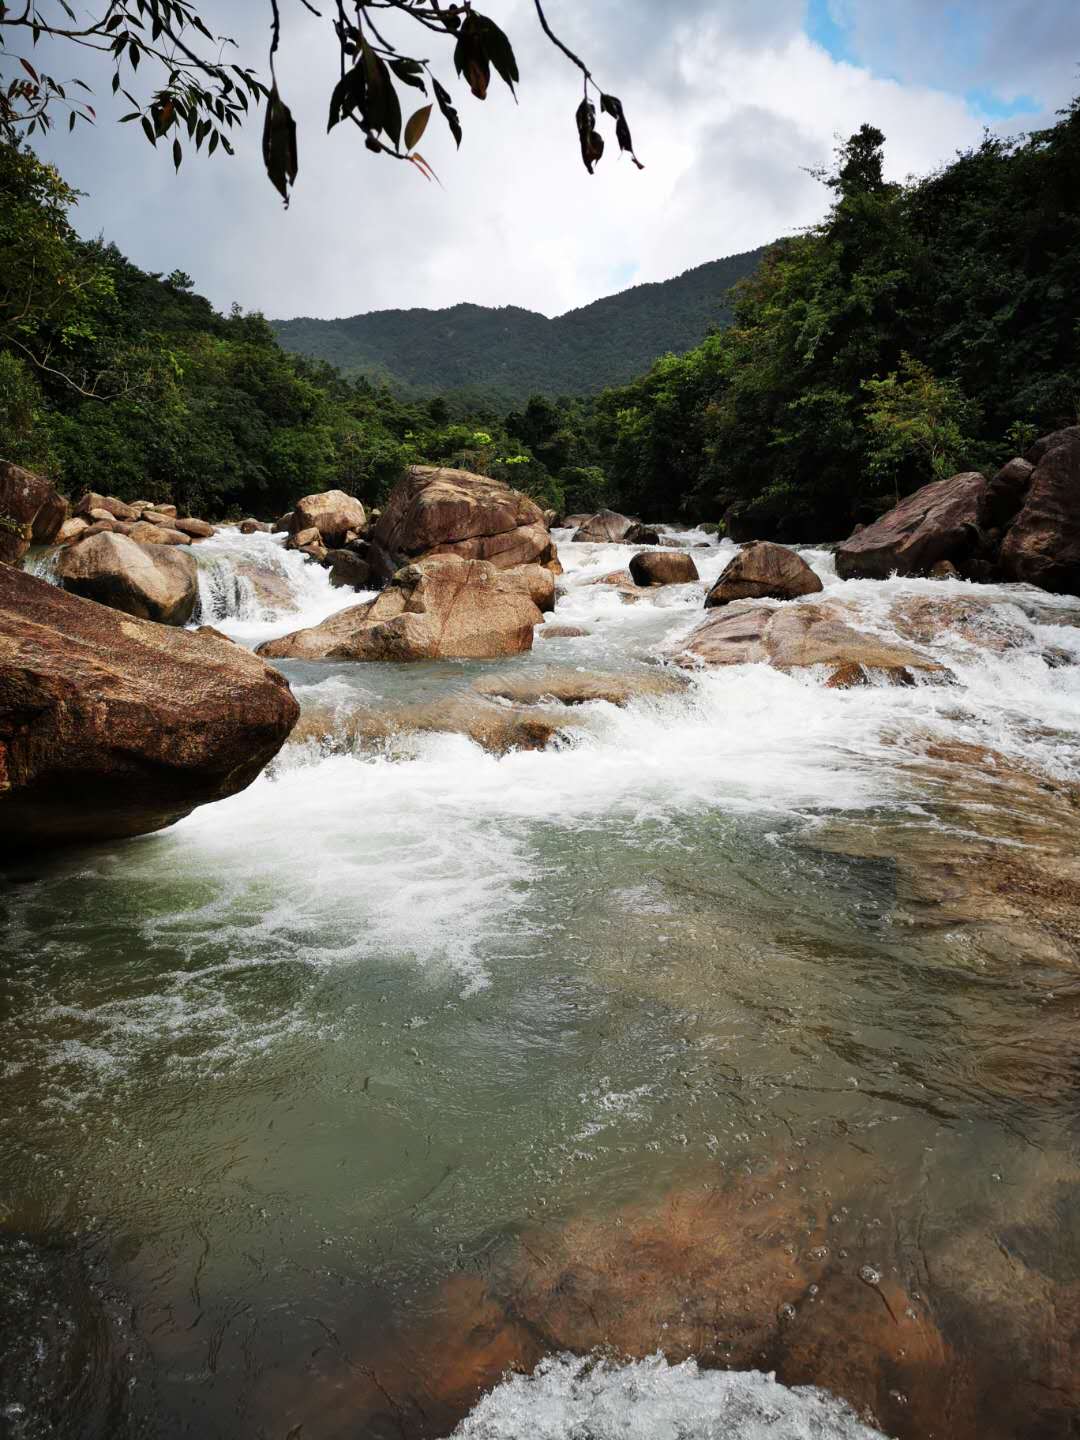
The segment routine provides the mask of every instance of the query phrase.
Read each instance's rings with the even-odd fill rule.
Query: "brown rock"
[[[291,532],[291,528],[293,513],[291,510],[280,516],[272,524],[271,528],[273,533]]]
[[[567,516],[558,522],[558,528],[564,528],[577,529],[591,519],[592,515],[588,513],[577,513]]]
[[[388,588],[373,600],[338,613],[318,626],[267,642],[257,653],[275,658],[415,661],[450,658],[490,658],[518,654],[532,647],[534,627],[543,617],[529,595],[529,581],[482,561],[470,561],[454,555],[439,555],[399,569]]]
[[[0,461],[0,564],[15,565],[20,563],[31,543],[47,544],[53,541],[67,515],[67,503],[56,491],[49,481],[8,461]]]
[[[903,575],[924,575],[940,560],[962,561],[978,543],[981,529],[987,522],[989,491],[987,479],[979,472],[967,472],[930,484],[913,493],[877,521],[853,535],[836,550],[836,573],[842,578],[887,578],[893,571]]]
[[[555,606],[555,576],[547,567],[537,564],[524,564],[505,571],[508,583],[518,585],[524,594],[528,595],[540,611],[547,613],[553,612]]]
[[[1080,439],[1080,425],[1073,425],[1051,433],[1038,439],[1024,458],[1033,465],[1037,465],[1051,450]]]
[[[647,545],[653,546],[673,543],[665,537],[662,541],[660,533],[653,527],[647,526],[640,523],[634,523],[623,537],[623,543]]]
[[[177,515],[177,507],[173,504],[157,503],[152,506],[155,511],[163,516],[174,519]]]
[[[822,582],[801,557],[786,547],[767,541],[755,541],[747,545],[734,556],[706,596],[705,608],[719,607],[737,600],[750,599],[766,599],[787,600],[822,591]]]
[[[1056,593],[1080,593],[1080,426],[1038,443],[1046,447],[1032,475],[1023,505],[1005,536],[1000,553],[1000,569],[1007,579],[1026,582]]]
[[[485,560],[501,568],[554,561],[558,558],[540,507],[528,497],[492,479],[459,470],[416,465],[395,487],[371,535],[372,542],[393,558],[404,560],[440,554],[455,554],[463,558]]]
[[[538,631],[539,638],[546,640],[580,638],[592,634],[589,630],[578,626],[547,623]]]
[[[373,580],[372,569],[368,560],[351,549],[329,549],[323,562],[329,571],[331,584],[336,587],[352,587],[359,590],[377,588]]]
[[[139,519],[143,522],[165,530],[174,530],[178,528],[174,517],[161,510],[153,509],[141,512]]]
[[[604,509],[588,518],[578,529],[573,538],[574,542],[613,543],[621,543],[637,522],[616,512]]]
[[[699,579],[699,573],[691,556],[683,551],[658,550],[640,552],[631,559],[629,566],[630,575],[635,584],[644,587],[691,583]]]
[[[238,527],[241,534],[248,535],[256,533],[270,533],[273,528],[271,524],[259,521],[253,518],[247,518],[241,521]]]
[[[82,532],[81,539],[86,539],[101,533],[113,533],[117,531],[119,524],[124,522],[119,522],[112,520],[106,520],[104,521],[96,521],[91,524]]]
[[[175,529],[195,539],[211,538],[216,532],[215,527],[201,519],[190,517],[176,519],[173,523]]]
[[[109,510],[102,507],[96,507],[82,511],[81,514],[92,523],[110,522],[118,518]]]
[[[173,528],[165,528],[141,519],[133,525],[129,533],[131,538],[143,544],[170,546],[191,545],[191,537]]]
[[[73,516],[64,522],[54,537],[54,543],[59,546],[70,544],[79,539],[89,528],[89,523],[85,518]]]
[[[329,548],[341,547],[349,531],[363,529],[366,519],[363,504],[339,489],[304,497],[298,502],[290,518],[289,531],[296,536],[312,527],[316,530],[322,544]]]
[[[320,543],[320,533],[317,528],[312,526],[291,533],[286,543],[286,549],[302,549],[307,546]]]
[[[199,806],[242,791],[284,742],[299,710],[283,678],[239,646],[151,623],[89,601],[11,568],[0,572],[0,846],[16,848],[111,839],[159,830]]]
[[[99,511],[120,520],[133,521],[139,518],[139,509],[114,497],[101,495],[95,492],[85,492],[76,503],[72,513],[77,516],[97,518],[102,518],[92,512]]]
[[[959,572],[950,560],[942,560],[933,566],[929,572],[929,578],[941,580],[957,579],[961,578]]]
[[[693,632],[675,657],[676,663],[688,666],[766,663],[781,671],[819,665],[832,667],[859,666],[868,671],[883,671],[899,683],[906,683],[908,670],[947,679],[950,673],[940,663],[905,646],[894,644],[857,630],[847,623],[847,612],[825,603],[770,607],[749,602],[737,602],[711,615]]]
[[[128,536],[101,533],[65,549],[59,559],[56,573],[64,589],[141,618],[169,625],[183,625],[191,618],[198,596],[197,568],[193,557],[169,548],[143,545]]]

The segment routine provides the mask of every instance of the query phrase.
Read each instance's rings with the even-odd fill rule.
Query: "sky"
[[[39,148],[84,195],[73,219],[83,235],[105,234],[139,265],[154,271],[186,270],[215,305],[259,309],[272,318],[344,316],[375,309],[456,304],[519,305],[553,316],[636,283],[662,280],[703,262],[752,248],[818,221],[829,195],[809,171],[828,164],[837,141],[869,120],[886,133],[889,177],[925,174],[981,138],[985,128],[1011,133],[1039,127],[1080,89],[1080,9],[1075,0],[619,0],[544,0],[549,23],[626,107],[643,172],[618,153],[612,135],[595,176],[587,175],[578,152],[573,115],[581,94],[580,76],[540,33],[531,0],[488,0],[483,8],[512,37],[521,73],[517,104],[498,79],[482,105],[454,75],[449,44],[440,63],[434,35],[418,37],[457,102],[465,133],[459,152],[435,114],[420,147],[442,182],[429,184],[409,166],[367,153],[354,127],[325,128],[328,96],[337,76],[337,46],[326,20],[319,21],[297,0],[281,0],[283,36],[277,67],[280,90],[298,120],[300,175],[287,212],[264,175],[260,150],[261,116],[236,138],[236,156],[191,157],[175,175],[164,148],[153,152],[137,126],[112,123],[128,105],[114,103],[96,57],[64,51],[36,57],[59,78],[80,74],[95,86],[99,124],[52,134]],[[265,71],[269,5],[259,0],[200,0],[199,9],[212,31],[237,38],[241,62]]]

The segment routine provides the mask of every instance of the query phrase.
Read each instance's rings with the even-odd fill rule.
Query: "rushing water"
[[[860,1437],[872,1432],[824,1392],[847,1396],[888,1435],[1002,1434],[1073,1435],[1080,1349],[1080,1190],[1076,1115],[1080,1073],[1073,824],[1080,767],[1080,601],[1013,586],[837,580],[827,551],[803,552],[858,625],[895,638],[899,605],[979,601],[978,624],[935,624],[929,645],[955,683],[830,691],[818,677],[749,666],[692,674],[681,693],[653,694],[658,662],[701,618],[702,584],[666,588],[633,605],[596,579],[628,562],[628,547],[575,545],[560,536],[561,596],[551,623],[587,629],[508,662],[389,665],[283,663],[311,726],[248,790],[157,835],[24,865],[6,883],[0,1259],[11,1277],[4,1413],[14,1435],[330,1437]],[[430,724],[374,739],[355,719],[467,699],[481,677],[539,675],[553,666],[630,675],[649,689],[623,709],[601,701],[575,708],[548,749],[496,755]],[[358,597],[272,538],[225,532],[198,547],[201,622],[250,644],[321,619]],[[734,552],[727,542],[690,552],[710,582]],[[636,1359],[571,1360],[604,1339]]]

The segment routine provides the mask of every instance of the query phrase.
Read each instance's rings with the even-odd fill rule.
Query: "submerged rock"
[[[546,564],[557,559],[543,512],[533,500],[498,481],[464,471],[440,467],[416,466],[395,486],[371,534],[371,542],[397,562],[444,554],[485,561],[503,570],[531,563]]]
[[[951,673],[940,663],[908,647],[889,642],[850,626],[847,610],[822,602],[775,607],[748,602],[735,602],[708,617],[681,645],[672,658],[683,666],[766,663],[781,671],[818,666],[836,667],[857,666],[868,672],[879,672],[899,683],[909,683],[912,670],[944,681]]]
[[[630,674],[594,673],[572,669],[550,668],[539,672],[488,677],[476,681],[473,688],[482,695],[524,705],[536,705],[554,702],[562,705],[571,706],[600,701],[624,708],[633,698],[664,696],[684,692],[687,683],[682,675],[668,670],[658,669]]]
[[[562,712],[531,707],[526,708],[495,704],[480,695],[465,692],[428,703],[399,706],[357,706],[342,712],[321,709],[305,710],[290,737],[290,745],[315,744],[327,754],[393,750],[402,742],[421,734],[463,734],[487,752],[498,755],[517,750],[542,750],[573,722]]]
[[[86,600],[17,570],[0,568],[0,848],[12,849],[112,839],[158,831],[202,805],[244,790],[283,744],[300,711],[283,677],[247,651],[214,637],[165,627]]]
[[[52,542],[67,516],[67,503],[57,492],[49,481],[10,462],[0,460],[0,564],[19,565],[32,543],[45,544]]]
[[[348,659],[360,661],[407,661],[454,658],[493,658],[521,653],[532,646],[534,628],[543,618],[533,597],[537,588],[532,567],[504,571],[484,561],[466,560],[454,555],[439,555],[402,568],[376,599],[339,612],[317,626],[260,645],[258,653],[271,658],[320,659]]]
[[[786,547],[767,541],[755,541],[747,545],[734,556],[706,596],[705,608],[720,607],[737,600],[760,599],[790,600],[822,591],[823,585],[820,579],[799,555]]]
[[[632,557],[629,566],[629,573],[635,584],[644,587],[651,587],[672,584],[683,584],[695,582],[701,577],[691,556],[681,551],[657,550],[642,552]]]
[[[140,544],[135,536],[140,527],[135,526],[131,537],[113,533],[100,533],[62,550],[56,572],[65,590],[138,617],[168,625],[185,625],[192,615],[198,598],[198,569],[191,554],[162,546]]]

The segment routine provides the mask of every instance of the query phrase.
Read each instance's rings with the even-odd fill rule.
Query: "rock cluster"
[[[55,543],[65,547],[79,545],[103,533],[117,534],[146,545],[185,546],[214,535],[215,527],[203,519],[178,515],[176,506],[170,503],[139,500],[130,503],[94,492],[85,492],[75,504],[71,515],[52,537]]]
[[[874,523],[857,531],[836,550],[836,569],[841,578],[885,578],[894,572],[904,575],[931,575],[940,566],[951,565],[958,574],[968,579],[1022,581],[1059,593],[1080,592],[1080,426],[1070,427],[1040,439],[1026,457],[1013,459],[990,479],[978,472],[967,472],[924,486]]]
[[[191,632],[164,627],[86,600],[11,567],[0,567],[0,850],[113,839],[160,830],[203,804],[244,790],[285,741],[300,712],[284,678],[247,651],[210,631]]]

